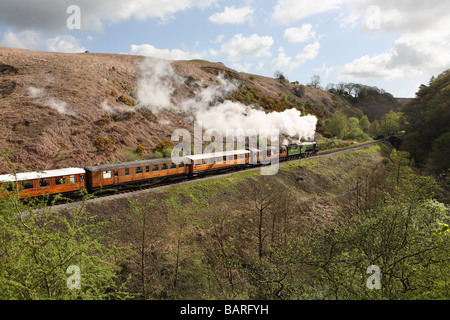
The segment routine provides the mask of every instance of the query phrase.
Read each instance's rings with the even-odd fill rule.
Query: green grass
[[[319,160],[312,160],[312,159],[308,161],[299,161],[291,162],[283,164],[280,165],[280,170],[289,172],[290,171],[294,171],[298,169],[300,167],[305,167],[310,168],[310,169],[321,165],[321,164]]]
[[[368,153],[378,153],[381,149],[382,148],[378,145],[373,145],[375,146],[370,146],[370,147],[358,150],[353,151],[351,152],[361,154]]]

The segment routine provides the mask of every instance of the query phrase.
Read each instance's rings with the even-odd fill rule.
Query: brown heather
[[[134,109],[130,107],[138,103],[133,95],[141,72],[139,65],[146,57],[119,54],[85,53],[74,54],[42,52],[0,47],[0,152],[11,148],[10,158],[19,170],[42,170],[75,166],[80,167],[97,164],[122,161],[141,144],[145,145],[147,150],[153,150],[161,141],[170,140],[172,133],[179,125],[193,133],[193,123],[185,120],[185,114],[176,114],[169,112],[154,114],[147,109]],[[299,85],[283,83],[274,78],[237,72],[221,64],[200,60],[174,61],[173,66],[176,72],[186,79],[201,79],[206,86],[216,83],[219,72],[229,79],[233,78],[241,83],[240,89],[228,98],[245,104],[258,103],[266,112],[281,111],[287,108],[304,106],[305,110],[322,118],[330,115],[336,107],[331,94],[320,90],[302,86],[302,96],[298,98]],[[177,99],[193,97],[196,81],[186,81],[182,84],[174,84]],[[66,103],[67,114],[62,114],[45,103],[51,98]],[[108,115],[101,105],[105,101],[112,107],[120,107],[123,112]],[[11,172],[5,160],[0,159],[0,175]],[[44,91],[42,97],[33,97],[29,91],[30,86]],[[342,101],[342,108],[350,108],[348,104]],[[152,157],[151,152],[146,152],[143,157]],[[107,153],[97,149],[106,148]]]

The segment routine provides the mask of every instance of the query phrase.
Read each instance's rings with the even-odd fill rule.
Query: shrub
[[[135,152],[141,156],[145,153],[146,150],[144,144],[142,144],[144,143],[140,144],[136,147]]]
[[[164,140],[157,144],[153,151],[158,152],[163,152],[164,149],[172,149],[174,146],[172,141],[168,140]]]
[[[102,115],[101,119],[97,121],[97,124],[101,126],[108,124],[112,121],[112,119],[109,115],[105,113],[105,114]]]
[[[97,137],[94,142],[94,145],[97,150],[97,152],[114,152],[117,150],[114,140],[107,137],[103,137],[97,136]]]
[[[159,118],[149,110],[144,108],[142,108],[137,111],[144,117],[144,118],[150,121],[155,121]]]
[[[122,95],[117,99],[120,103],[121,102],[127,105],[133,107],[131,106],[135,106],[135,102],[134,100],[127,97],[123,95]]]

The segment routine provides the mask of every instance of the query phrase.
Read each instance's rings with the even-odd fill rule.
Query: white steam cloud
[[[66,102],[53,97],[47,98],[45,98],[45,94],[44,89],[31,86],[28,89],[28,93],[31,98],[38,101],[39,102],[46,107],[52,108],[53,109],[57,111],[58,113],[66,115],[75,115],[76,113],[71,110],[68,109],[67,104]]]
[[[216,83],[206,86],[201,81],[197,81],[198,89],[194,98],[178,101],[174,84],[183,85],[185,80],[173,70],[170,61],[148,58],[141,66],[142,78],[138,81],[137,98],[139,106],[148,108],[153,112],[158,112],[164,110],[169,110],[174,112],[192,114],[196,121],[201,122],[205,130],[212,129],[219,130],[225,136],[227,130],[253,130],[253,131],[278,129],[281,134],[289,137],[290,141],[309,140],[314,139],[317,121],[316,117],[311,115],[303,116],[297,109],[290,109],[283,112],[266,113],[255,106],[247,106],[243,104],[222,99],[227,95],[238,88],[239,83],[235,81],[228,81],[220,74]]]
[[[31,98],[35,99],[40,98],[42,98],[44,95],[44,90],[41,88],[37,88],[32,86],[28,88],[28,92]]]
[[[175,90],[173,86],[173,79],[177,82],[181,82],[181,78],[175,73],[171,65],[170,61],[159,59],[146,59],[141,65],[141,77],[137,83],[137,99],[139,103],[139,106],[146,107],[155,112],[158,112],[163,110],[172,108],[174,105],[172,102],[172,97]]]
[[[104,111],[109,114],[114,114],[118,112],[123,113],[131,110],[135,110],[135,108],[127,108],[119,106],[111,106],[106,99],[100,104],[100,108]]]

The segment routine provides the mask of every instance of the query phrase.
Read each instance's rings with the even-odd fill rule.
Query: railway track
[[[194,182],[230,176],[236,173],[255,170],[259,170],[262,166],[254,166],[256,167],[244,168],[235,168],[224,172],[203,174],[195,177],[182,177],[178,179],[168,179],[165,181],[160,181],[155,183],[144,185],[129,186],[125,189],[117,190],[106,190],[95,195],[95,197],[86,201],[88,203],[94,203],[106,200],[112,200],[124,197],[128,197],[130,195],[137,195],[163,189],[170,187],[193,183]],[[290,160],[282,162],[280,164],[296,162],[340,153],[362,149],[385,142],[388,138],[359,145],[346,147],[345,148],[323,151],[313,156],[294,160]],[[52,210],[59,210],[74,206],[82,202],[82,199],[75,199],[74,201],[67,203],[60,203],[56,204],[51,207]]]

